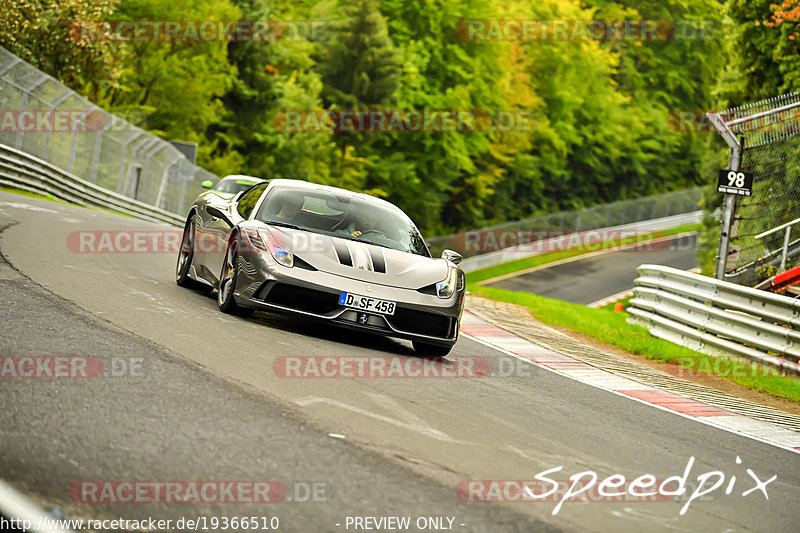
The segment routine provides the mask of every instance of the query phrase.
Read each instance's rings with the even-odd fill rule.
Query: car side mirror
[[[446,249],[442,253],[441,258],[442,258],[451,262],[454,264],[459,264],[462,260],[462,255],[452,250]]]
[[[201,183],[202,188],[209,189],[211,189],[213,186],[213,181],[211,180],[206,180]]]

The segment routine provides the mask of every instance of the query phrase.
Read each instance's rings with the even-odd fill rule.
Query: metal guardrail
[[[179,226],[183,225],[183,218],[180,216],[100,187],[73,175],[47,162],[19,150],[0,144],[0,184],[40,194],[51,195],[56,198],[87,207],[110,209],[144,220]]]
[[[796,376],[800,374],[800,301],[794,299],[669,267],[645,264],[638,268],[639,277],[635,281],[634,297],[627,310],[630,315],[628,322],[647,327],[653,335],[707,354],[741,357],[760,364],[781,369]]]

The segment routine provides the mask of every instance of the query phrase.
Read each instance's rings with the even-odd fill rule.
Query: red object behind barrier
[[[773,292],[784,288],[789,285],[800,282],[800,265],[775,276],[772,280],[771,286],[767,289]]]

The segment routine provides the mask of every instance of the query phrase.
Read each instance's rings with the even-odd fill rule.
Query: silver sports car
[[[296,180],[272,179],[255,185],[231,198],[225,199],[212,192],[204,193],[196,200],[187,217],[176,272],[177,285],[208,291],[218,289],[218,308],[227,313],[246,315],[256,309],[297,314],[364,331],[411,340],[417,352],[428,355],[446,355],[457,340],[464,303],[465,283],[464,273],[457,265],[462,257],[457,253],[446,249],[440,258],[433,259],[414,223],[394,204],[367,195]]]

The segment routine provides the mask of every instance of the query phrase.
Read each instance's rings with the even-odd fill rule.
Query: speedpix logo
[[[776,474],[765,480],[750,468],[746,468],[748,478],[739,483],[736,475],[727,477],[725,473],[718,470],[698,474],[693,482],[690,476],[696,459],[692,456],[688,461],[682,475],[676,475],[659,481],[653,474],[644,474],[630,481],[624,475],[614,474],[601,479],[595,471],[588,470],[571,475],[568,481],[552,479],[551,475],[563,470],[563,465],[539,472],[532,480],[464,480],[456,488],[456,495],[464,502],[557,502],[551,514],[557,515],[565,502],[630,502],[667,501],[688,495],[679,513],[684,516],[693,501],[709,497],[724,486],[724,495],[732,495],[735,491],[742,497],[760,493],[765,500],[769,499],[767,486],[778,478]],[[737,465],[743,464],[739,456],[734,460]],[[747,484],[743,491],[742,484]]]

